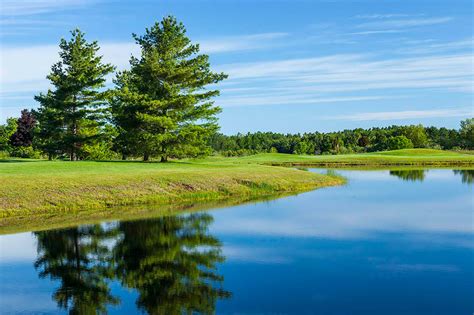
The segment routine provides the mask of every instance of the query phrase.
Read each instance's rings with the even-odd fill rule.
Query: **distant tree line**
[[[271,132],[261,132],[231,135],[226,135],[215,132],[215,126],[206,136],[199,145],[189,143],[188,151],[171,144],[166,147],[169,151],[167,156],[177,157],[203,155],[213,152],[228,156],[239,156],[266,152],[315,155],[328,154],[341,154],[371,152],[409,148],[430,148],[448,150],[474,150],[474,117],[461,121],[459,129],[453,129],[433,127],[423,127],[422,125],[394,126],[380,128],[356,129],[325,133],[318,132],[299,134],[286,134]],[[48,132],[38,127],[34,112],[24,109],[21,113],[21,117],[17,119],[9,118],[6,124],[0,126],[0,151],[8,152],[10,156],[38,158],[44,153],[71,158],[67,151],[60,151],[59,141],[54,142],[52,138],[47,149],[40,132]],[[141,157],[147,160],[146,156],[137,155],[140,150],[132,148],[139,143],[126,144],[131,138],[126,137],[125,131],[120,132],[120,128],[110,122],[99,128],[94,129],[89,133],[95,135],[91,142],[82,143],[77,152],[79,159],[101,160],[106,159],[117,159],[129,157]],[[154,156],[156,152],[148,151]]]
[[[33,111],[24,110],[18,120],[10,119],[0,127],[0,151],[7,151],[13,156],[30,157],[46,155],[50,158],[67,158],[73,161],[83,159],[100,159],[140,157],[147,161],[152,157],[158,157],[164,162],[170,157],[196,156],[209,153],[208,138],[218,130],[216,114],[220,112],[220,108],[214,105],[213,98],[220,94],[218,89],[206,88],[225,79],[228,75],[211,71],[208,55],[199,54],[199,45],[192,43],[186,35],[186,28],[172,16],[168,16],[145,31],[143,36],[132,34],[141,49],[141,56],[130,58],[130,69],[115,73],[114,88],[107,89],[106,78],[114,73],[115,67],[102,61],[97,41],[87,43],[84,33],[77,29],[72,31],[70,40],[60,39],[59,61],[53,65],[47,77],[52,87],[47,92],[34,96],[40,107]]]
[[[421,125],[393,126],[381,128],[357,129],[324,133],[318,132],[299,134],[286,134],[270,132],[261,132],[232,135],[214,134],[209,143],[214,150],[228,156],[234,156],[266,152],[319,155],[324,154],[338,154],[370,152],[411,148],[432,148],[449,150],[474,149],[474,117],[461,122],[460,130],[434,127],[425,127]]]

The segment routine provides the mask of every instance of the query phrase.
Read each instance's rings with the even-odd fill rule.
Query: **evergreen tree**
[[[104,111],[103,107],[107,92],[101,91],[105,83],[105,77],[115,69],[111,64],[102,64],[102,56],[97,55],[99,47],[96,41],[89,43],[85,41],[84,33],[77,29],[71,32],[72,38],[68,41],[62,39],[59,46],[61,60],[52,66],[51,73],[47,76],[54,88],[45,94],[41,93],[34,98],[41,104],[38,113],[40,128],[39,136],[42,145],[49,154],[55,151],[69,154],[71,160],[76,160],[81,147],[94,139],[95,135],[80,133],[84,124],[90,125],[92,121],[99,126],[104,117]]]
[[[209,56],[199,53],[199,45],[192,43],[186,35],[185,26],[169,15],[145,32],[143,36],[132,35],[141,49],[141,58],[132,57],[130,61],[131,69],[118,74],[116,79],[117,91],[112,102],[114,121],[122,134],[117,138],[123,148],[123,153],[141,154],[146,161],[151,156],[160,156],[162,161],[166,161],[168,157],[195,156],[207,151],[207,140],[218,128],[216,115],[220,110],[211,99],[219,94],[219,90],[205,89],[208,85],[217,83],[228,76],[223,73],[215,73],[210,70]]]
[[[17,147],[26,147],[32,145],[33,137],[33,132],[36,124],[36,120],[32,112],[25,109],[21,111],[21,117],[17,121],[17,130],[11,135],[10,140],[12,146]]]

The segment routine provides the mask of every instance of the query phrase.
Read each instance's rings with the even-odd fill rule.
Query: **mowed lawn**
[[[406,149],[399,150],[360,154],[334,155],[300,155],[273,153],[267,153],[241,157],[236,157],[226,158],[220,157],[214,158],[215,161],[224,162],[275,165],[298,165],[329,166],[333,167],[344,166],[417,166],[474,166],[474,155],[470,154],[439,150],[429,149]]]
[[[22,215],[52,214],[80,209],[100,209],[120,205],[215,200],[238,196],[245,197],[304,191],[324,186],[340,184],[343,179],[282,167],[275,167],[255,164],[241,165],[214,163],[201,163],[197,164],[182,162],[159,163],[127,162],[102,162],[82,161],[78,162],[17,160],[8,162],[0,162],[0,218]]]

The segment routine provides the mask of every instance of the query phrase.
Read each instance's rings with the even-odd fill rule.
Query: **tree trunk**
[[[145,153],[143,157],[143,161],[149,161],[149,154],[147,153]]]
[[[122,158],[121,158],[123,161],[127,159],[127,156],[124,154],[122,154]]]
[[[71,161],[75,161],[77,160],[76,153],[76,147],[77,145],[75,140],[76,140],[78,129],[76,118],[74,116],[73,121],[72,130],[74,138],[74,141],[72,145],[71,157]],[[74,95],[73,100],[74,104],[72,110],[73,114],[75,114],[76,110],[76,101],[77,99],[76,95]]]
[[[48,153],[48,160],[51,161],[52,159],[52,153]]]
[[[168,160],[168,159],[167,155],[162,155],[161,158],[161,162],[167,162]]]

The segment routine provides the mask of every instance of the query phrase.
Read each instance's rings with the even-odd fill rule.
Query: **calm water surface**
[[[241,205],[218,210],[136,221],[126,221],[83,226],[68,229],[0,236],[0,313],[47,314],[74,312],[81,314],[104,312],[115,314],[176,314],[184,312],[234,314],[474,314],[473,171],[432,170],[424,171],[336,171],[350,180],[346,186],[328,188],[267,202]]]

